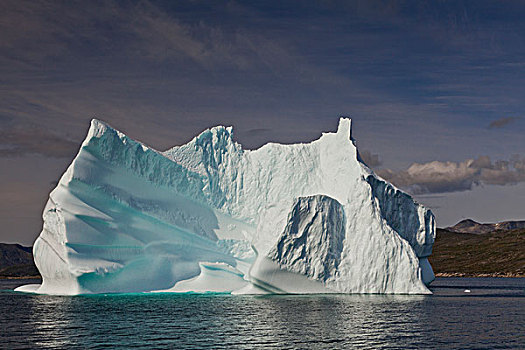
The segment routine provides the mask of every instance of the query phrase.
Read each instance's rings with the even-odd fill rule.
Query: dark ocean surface
[[[430,286],[434,294],[429,296],[341,295],[314,295],[248,296],[177,294],[131,294],[61,297],[15,293],[11,289],[23,284],[39,282],[27,280],[0,280],[0,348],[4,349],[112,349],[142,348],[147,349],[252,349],[256,348],[297,349],[525,349],[525,278],[439,278]]]

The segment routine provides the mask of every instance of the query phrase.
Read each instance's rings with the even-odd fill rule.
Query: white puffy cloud
[[[377,171],[380,176],[400,187],[414,194],[433,193],[441,193],[463,191],[471,190],[474,186],[483,184],[498,185],[510,185],[525,181],[525,158],[518,155],[514,155],[508,160],[498,160],[493,162],[488,156],[481,156],[475,159],[470,159],[460,162],[448,162],[434,161],[422,164],[418,163],[413,163],[408,169],[397,172],[389,169],[381,169]]]

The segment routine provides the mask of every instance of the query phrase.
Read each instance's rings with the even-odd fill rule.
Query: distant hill
[[[465,220],[461,221],[455,225],[444,229],[450,232],[463,233],[480,234],[484,234],[499,230],[504,230],[525,229],[525,221],[506,221],[498,223],[486,223],[482,224],[470,219]]]
[[[525,229],[504,230],[505,225],[489,224],[499,228],[490,232],[477,230],[472,233],[466,233],[452,232],[447,229],[438,229],[432,255],[428,258],[436,275],[485,276],[514,276],[525,277]],[[485,231],[487,226],[481,226]]]
[[[38,276],[40,275],[34,263],[31,247],[25,247],[18,244],[10,244],[0,243],[0,278],[13,277],[34,276]]]

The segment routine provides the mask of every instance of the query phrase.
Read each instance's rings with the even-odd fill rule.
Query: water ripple
[[[0,281],[0,304],[3,310],[0,326],[4,331],[0,336],[0,348],[17,349],[32,348],[55,349],[132,349],[257,349],[405,349],[460,348],[464,349],[525,348],[525,279],[438,279],[434,285],[434,296],[330,295],[302,296],[274,296],[180,295],[163,294],[60,297],[22,294],[5,290],[14,288],[12,281]],[[465,296],[464,289],[470,289],[471,293]]]

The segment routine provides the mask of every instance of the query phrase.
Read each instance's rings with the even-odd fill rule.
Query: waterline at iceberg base
[[[51,193],[43,214],[43,230],[34,245],[35,262],[43,278],[42,284],[18,287],[17,291],[64,295],[131,292],[212,292],[242,294],[288,293],[383,293],[430,294],[426,285],[435,278],[428,260],[435,237],[435,220],[433,214],[406,194],[378,177],[361,161],[351,134],[351,119],[341,118],[336,133],[325,133],[312,143],[286,145],[269,143],[256,150],[245,150],[233,140],[232,128],[220,126],[206,130],[187,144],[159,152],[129,138],[101,121],[94,120],[78,154]]]

